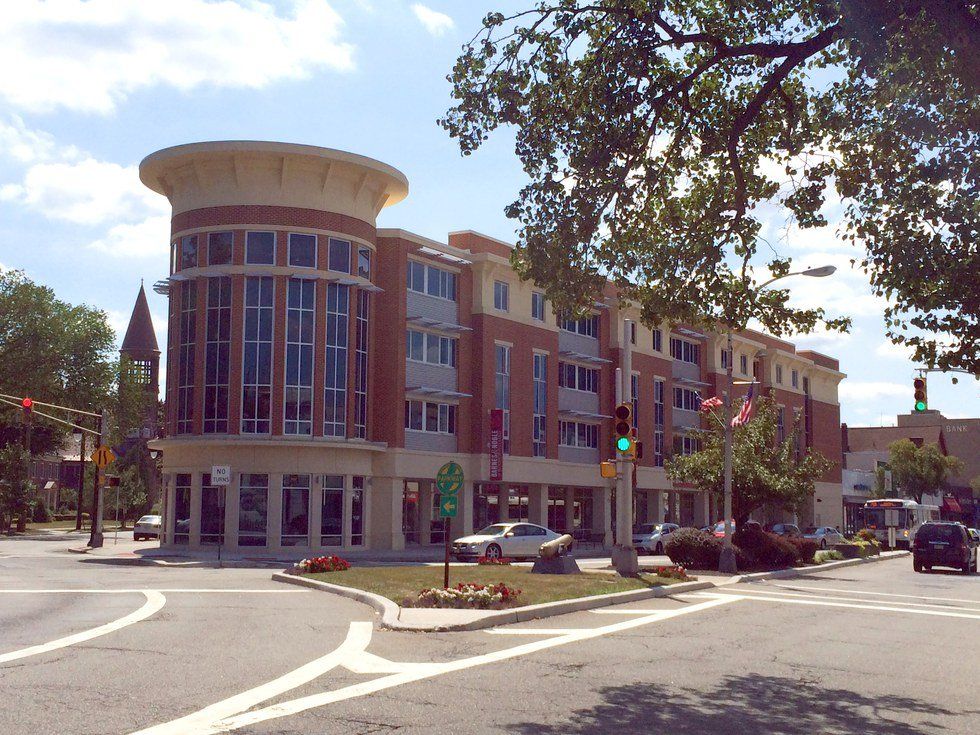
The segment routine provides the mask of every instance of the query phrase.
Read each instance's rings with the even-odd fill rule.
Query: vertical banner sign
[[[489,480],[494,481],[501,481],[503,473],[503,409],[492,409],[490,412],[490,437],[489,460]]]

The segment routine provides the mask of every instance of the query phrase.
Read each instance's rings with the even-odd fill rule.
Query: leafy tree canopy
[[[790,272],[790,261],[761,245],[762,204],[779,205],[802,229],[828,226],[822,208],[829,197],[841,197],[841,235],[861,247],[854,258],[868,272],[874,292],[890,299],[885,318],[892,339],[913,346],[919,362],[980,373],[980,268],[977,134],[980,120],[980,23],[976,3],[959,0],[540,0],[533,8],[510,15],[490,13],[449,76],[457,103],[440,122],[469,155],[501,125],[516,129],[516,151],[530,180],[506,213],[522,222],[514,264],[522,275],[543,285],[559,309],[588,305],[608,275],[640,307],[645,321],[712,321],[723,317],[738,327],[754,317],[773,334],[811,330],[823,320],[830,329],[846,329],[847,319],[826,319],[822,309],[790,309],[787,290],[757,291],[760,280]]]
[[[934,444],[925,444],[920,448],[906,438],[892,443],[889,447],[889,466],[891,470],[893,483],[897,485],[902,493],[920,503],[924,494],[933,494],[942,489],[950,476],[957,474],[962,471],[963,465],[962,461],[955,457],[943,455],[938,446]]]
[[[813,494],[815,481],[832,468],[833,464],[817,451],[797,451],[798,427],[792,427],[784,441],[777,441],[777,409],[769,398],[760,398],[757,403],[755,415],[749,423],[733,431],[733,468],[732,491],[733,515],[737,527],[745,523],[753,511],[768,505],[797,513]],[[710,429],[697,432],[703,449],[690,455],[676,455],[667,460],[664,467],[670,480],[692,483],[700,489],[723,497],[724,485],[723,463],[724,437],[721,411],[711,410]]]

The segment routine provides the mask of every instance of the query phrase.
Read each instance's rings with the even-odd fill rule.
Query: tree
[[[790,271],[789,258],[760,253],[765,206],[777,206],[802,229],[828,226],[822,207],[841,198],[841,235],[864,248],[854,258],[868,272],[874,292],[889,299],[885,320],[892,340],[913,346],[916,359],[932,366],[980,371],[980,255],[975,244],[980,215],[977,157],[980,71],[980,23],[975,4],[966,0],[705,0],[540,0],[530,9],[510,15],[490,12],[449,76],[457,103],[440,123],[470,155],[500,126],[516,129],[516,151],[530,180],[506,213],[522,223],[513,262],[519,273],[542,286],[559,309],[585,309],[608,277],[640,307],[644,322],[725,321],[737,327],[754,318],[775,335],[812,330],[825,317],[822,309],[789,309],[787,290],[758,291],[759,280]],[[829,319],[827,328],[846,329],[847,319]]]
[[[12,443],[0,450],[0,530],[8,532],[15,515],[25,522],[31,512],[35,496],[35,489],[30,477],[30,453],[19,444]]]
[[[834,465],[819,453],[811,450],[798,451],[798,425],[783,441],[777,441],[777,411],[771,399],[760,398],[756,406],[755,415],[749,423],[735,430],[733,448],[733,518],[737,528],[743,526],[753,512],[766,506],[778,507],[790,512],[799,512],[814,492],[814,483]],[[688,482],[721,498],[724,490],[723,463],[723,428],[718,411],[712,409],[709,413],[712,429],[697,432],[702,449],[690,455],[676,455],[667,460],[665,467],[668,477],[673,481]]]
[[[120,472],[118,491],[118,499],[120,514],[121,528],[126,528],[126,521],[135,510],[143,508],[147,501],[147,489],[138,464],[132,464]],[[114,495],[108,495],[106,503],[115,502]]]
[[[962,471],[963,463],[958,458],[944,455],[936,444],[926,444],[920,447],[907,439],[902,439],[889,445],[889,463],[892,473],[893,481],[899,488],[903,494],[921,504],[924,494],[933,494],[942,489],[949,477]]]

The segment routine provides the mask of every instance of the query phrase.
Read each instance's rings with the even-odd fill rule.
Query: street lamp
[[[727,332],[727,390],[724,397],[724,517],[724,540],[719,562],[719,572],[733,574],[737,572],[737,564],[732,542],[732,494],[733,456],[732,398],[734,386],[733,371],[733,328],[729,320]],[[828,265],[785,274],[772,278],[757,287],[757,292],[774,282],[790,276],[799,275],[811,277],[825,277],[833,274],[836,270],[836,266]]]

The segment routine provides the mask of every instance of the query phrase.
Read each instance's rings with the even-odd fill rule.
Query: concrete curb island
[[[830,562],[815,567],[793,568],[733,576],[717,581],[702,581],[682,583],[644,589],[564,600],[502,610],[443,610],[423,608],[402,608],[389,598],[366,591],[311,579],[298,575],[282,572],[273,573],[272,580],[335,594],[370,606],[380,615],[379,628],[396,631],[435,632],[469,631],[522,622],[587,610],[741,583],[806,576],[813,573],[887,560],[909,555],[909,551],[892,551],[871,557]],[[457,620],[446,619],[446,612]]]

